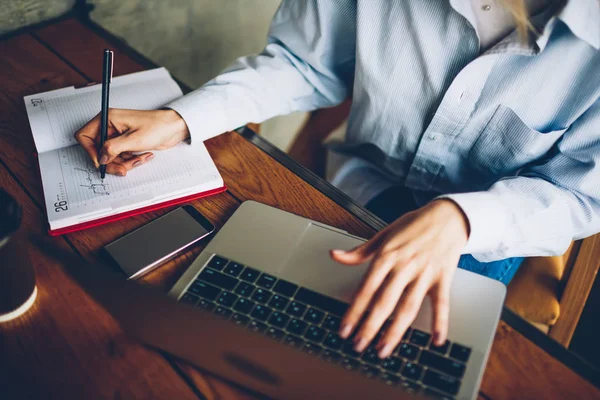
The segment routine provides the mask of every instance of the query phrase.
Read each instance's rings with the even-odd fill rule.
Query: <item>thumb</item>
[[[369,249],[368,242],[348,251],[337,249],[330,251],[330,255],[332,259],[340,263],[353,266],[362,264],[370,260],[373,256],[373,252]]]
[[[111,163],[118,156],[122,153],[128,151],[137,151],[134,145],[130,143],[132,141],[129,135],[123,134],[124,135],[115,136],[107,140],[104,144],[100,151],[99,164],[104,165]]]

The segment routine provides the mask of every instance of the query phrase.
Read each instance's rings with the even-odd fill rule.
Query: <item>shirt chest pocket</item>
[[[471,164],[480,171],[497,177],[512,175],[527,164],[543,157],[559,139],[567,129],[544,132],[538,131],[527,126],[514,111],[507,107],[499,105],[470,150],[468,158]]]

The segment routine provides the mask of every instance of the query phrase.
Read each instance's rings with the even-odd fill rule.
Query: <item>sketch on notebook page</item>
[[[101,178],[100,183],[94,183],[92,176],[97,175],[97,171],[95,169],[87,168],[85,169],[77,167],[73,169],[82,172],[86,174],[85,179],[87,183],[85,184],[80,184],[79,186],[86,188],[90,190],[95,194],[100,195],[110,195],[109,189],[107,184]]]

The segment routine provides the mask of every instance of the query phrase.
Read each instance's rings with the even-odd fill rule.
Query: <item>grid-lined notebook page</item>
[[[95,168],[82,148],[76,145],[39,154],[39,160],[47,213],[51,228],[55,229],[97,219],[154,204],[222,187],[223,181],[207,151],[203,143],[191,144],[181,143],[170,149],[154,152],[155,158],[145,164],[131,170],[123,177],[107,174],[103,181],[100,177],[100,172]]]
[[[78,89],[71,87],[24,97],[33,136],[38,153],[66,147],[75,144],[74,134],[86,123],[101,111],[101,84]],[[146,110],[157,109],[183,95],[181,90],[165,68],[159,68],[153,70],[145,71],[114,78],[110,86],[110,108],[116,108]]]

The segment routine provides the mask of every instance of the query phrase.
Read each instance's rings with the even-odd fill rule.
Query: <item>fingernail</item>
[[[139,166],[141,164],[141,160],[138,160],[134,162],[132,166],[135,167]]]
[[[338,249],[331,250],[332,253],[338,255],[340,255],[346,253],[344,250],[339,249]]]
[[[154,154],[151,154],[147,156],[145,160],[148,161],[154,158],[155,157]]]
[[[94,164],[96,169],[99,169],[100,167],[99,163],[95,161]]]
[[[360,338],[356,343],[354,348],[356,352],[360,352],[359,353],[363,351],[367,344],[367,342],[365,338]]]
[[[352,330],[352,325],[350,324],[344,324],[340,332],[340,336],[345,339],[347,339],[350,334]]]
[[[392,351],[391,344],[387,343],[389,344],[385,344],[378,354],[379,358],[383,359],[388,357],[390,356]]]
[[[102,155],[100,159],[100,164],[106,164],[108,160],[108,156],[106,155]]]
[[[122,176],[125,176],[125,173],[121,172],[117,172],[116,175],[124,177]]]
[[[436,346],[440,346],[444,345],[445,341],[444,339],[442,342],[442,339],[441,334],[435,332],[433,341]]]

